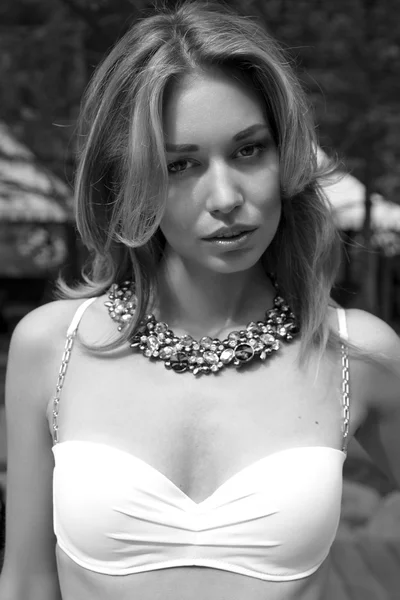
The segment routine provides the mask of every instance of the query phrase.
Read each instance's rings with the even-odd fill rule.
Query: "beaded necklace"
[[[140,322],[138,330],[129,340],[132,351],[141,351],[146,358],[164,361],[164,367],[177,373],[190,372],[194,375],[216,373],[227,366],[235,366],[237,369],[256,358],[264,361],[280,348],[280,342],[290,342],[299,332],[295,316],[283,298],[279,295],[277,283],[271,278],[278,293],[274,299],[274,307],[266,311],[264,321],[250,322],[244,330],[233,331],[223,340],[206,336],[197,341],[191,335],[176,336],[165,322],[157,321],[153,314],[149,314]],[[137,304],[134,282],[127,280],[120,286],[114,282],[108,291],[109,300],[104,303],[112,319],[119,323],[118,332],[122,330],[133,317]]]

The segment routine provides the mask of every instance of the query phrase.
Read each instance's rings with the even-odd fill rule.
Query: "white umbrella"
[[[323,184],[323,188],[333,212],[334,219],[338,227],[343,230],[361,231],[365,220],[365,185],[352,175],[348,173],[342,172],[329,178]],[[386,200],[378,193],[371,194],[371,227],[374,232],[393,231],[400,232],[400,205]],[[322,163],[326,155],[322,150],[318,148],[318,158]]]

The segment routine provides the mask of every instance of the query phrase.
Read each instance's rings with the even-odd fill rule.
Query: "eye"
[[[240,158],[254,158],[260,156],[266,150],[267,146],[265,143],[258,142],[260,143],[254,143],[248,144],[240,149],[237,153],[245,153],[245,155]],[[176,174],[182,174],[189,169],[187,165],[192,164],[193,167],[193,161],[186,159],[180,159],[180,160],[169,163],[167,167],[169,174],[173,175]]]
[[[181,159],[179,160],[169,164],[167,167],[169,173],[171,174],[175,174],[182,173],[188,169],[184,168],[186,164],[192,162],[187,159]]]
[[[249,144],[240,149],[238,152],[239,153],[245,152],[246,154],[241,157],[246,158],[252,158],[256,156],[260,156],[266,148],[265,144],[261,143],[255,143]],[[256,150],[256,152],[253,151]]]

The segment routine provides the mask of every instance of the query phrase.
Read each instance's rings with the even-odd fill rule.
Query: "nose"
[[[236,208],[244,203],[244,197],[238,182],[235,178],[235,173],[225,164],[221,162],[210,167],[207,194],[207,208],[210,213],[217,213],[228,214]]]

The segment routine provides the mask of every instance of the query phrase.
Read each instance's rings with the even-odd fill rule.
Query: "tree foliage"
[[[400,116],[397,105],[400,92],[400,0],[296,0],[233,0],[232,4],[242,12],[260,19],[269,31],[283,44],[296,67],[313,105],[321,144],[342,156],[348,168],[367,185],[368,190],[378,191],[396,202],[400,194]],[[73,132],[81,95],[92,71],[105,53],[136,19],[146,15],[156,4],[175,5],[177,0],[2,0],[0,11],[0,118],[6,120],[29,146],[59,174],[71,174],[74,153]]]

